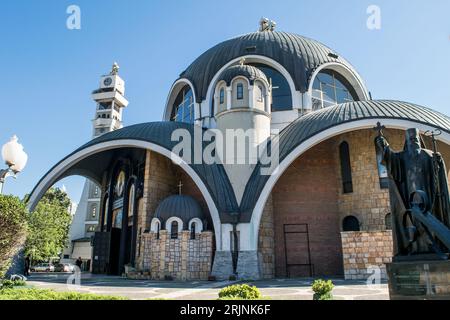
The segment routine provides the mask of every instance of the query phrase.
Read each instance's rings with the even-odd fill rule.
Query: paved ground
[[[157,299],[204,300],[217,299],[219,290],[223,287],[234,283],[229,281],[221,282],[193,281],[188,282],[164,281],[131,280],[118,277],[83,274],[79,286],[67,284],[68,274],[33,274],[28,279],[30,284],[40,288],[47,288],[59,291],[77,291],[81,292],[124,296],[133,299],[146,299],[150,298]],[[246,282],[259,288],[264,296],[274,300],[311,300],[313,294],[310,288],[313,280],[303,279],[278,279]],[[335,288],[333,292],[335,299],[348,300],[385,300],[389,299],[387,284],[383,284],[376,286],[367,286],[364,282],[337,280],[333,280]]]

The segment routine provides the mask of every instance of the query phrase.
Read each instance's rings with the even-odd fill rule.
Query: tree
[[[23,246],[27,232],[27,224],[28,212],[24,203],[19,198],[11,196],[4,196],[0,195],[0,278],[4,277],[10,266],[13,258]]]
[[[68,235],[72,217],[70,212],[71,202],[66,193],[57,188],[52,188],[45,194],[37,206],[34,212],[30,214],[28,223],[29,227],[29,231],[25,246],[25,254],[30,255],[33,261],[47,261],[60,254],[66,244],[68,239]]]

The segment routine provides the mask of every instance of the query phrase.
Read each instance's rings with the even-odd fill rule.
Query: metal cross
[[[181,179],[178,185],[179,191],[180,196],[182,192],[182,187],[183,185],[181,181]]]

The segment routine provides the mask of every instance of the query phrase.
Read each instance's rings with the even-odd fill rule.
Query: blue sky
[[[35,1],[15,0],[2,3],[0,7],[0,69],[3,80],[0,88],[2,121],[0,127],[0,145],[16,133],[29,156],[28,166],[17,180],[8,179],[3,192],[22,196],[31,191],[42,175],[59,160],[90,139],[95,105],[89,95],[98,85],[99,76],[108,72],[113,61],[118,61],[121,67],[120,74],[126,81],[126,95],[130,102],[124,116],[125,125],[149,121],[161,120],[164,106],[171,84],[188,65],[205,50],[226,39],[256,30],[260,17],[265,16],[278,22],[277,29],[296,33],[316,39],[334,49],[351,62],[363,77],[374,98],[385,98],[403,100],[425,105],[449,115],[450,87],[450,2],[446,0],[421,1],[403,0],[290,1],[182,0],[146,1],[94,0],[45,0]],[[373,3],[381,8],[382,30],[372,31],[366,28],[366,9]],[[66,29],[67,7],[73,3],[81,8],[81,30]],[[68,178],[63,181],[72,199],[78,201],[83,182],[82,178]]]

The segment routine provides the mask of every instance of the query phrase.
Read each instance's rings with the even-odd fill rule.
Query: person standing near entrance
[[[30,275],[29,271],[30,267],[30,259],[28,255],[25,259],[24,268],[24,276],[28,276]]]
[[[80,270],[81,272],[81,269],[83,262],[80,256],[76,261],[76,265]]]

